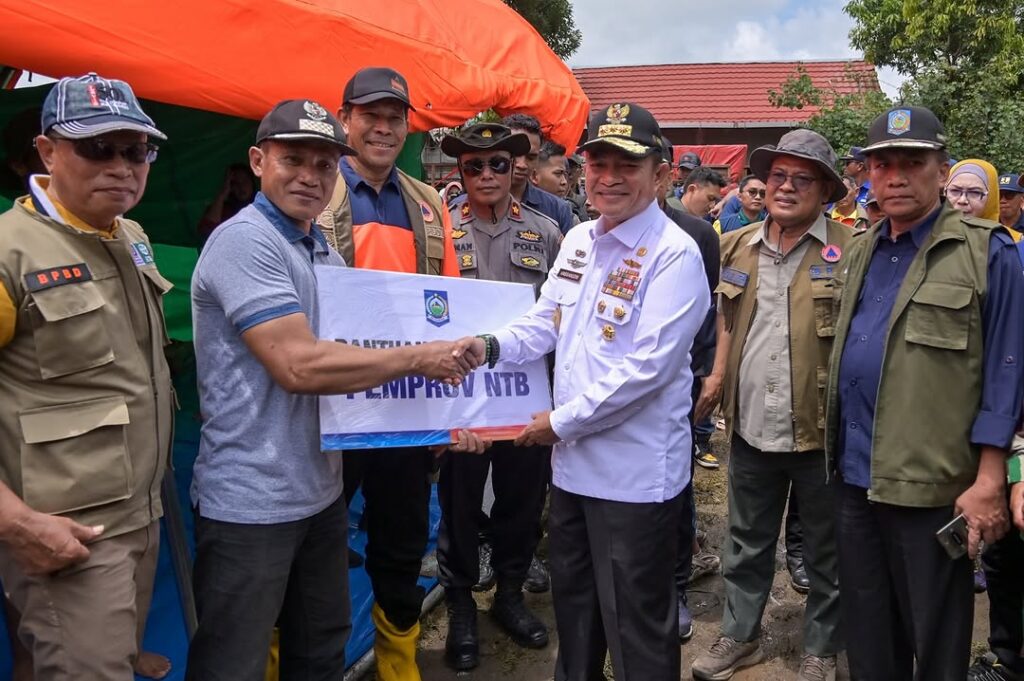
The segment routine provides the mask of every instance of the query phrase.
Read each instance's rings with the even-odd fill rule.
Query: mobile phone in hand
[[[936,538],[943,547],[951,559],[956,560],[966,555],[968,551],[968,529],[965,516],[961,513],[949,523],[936,532]]]

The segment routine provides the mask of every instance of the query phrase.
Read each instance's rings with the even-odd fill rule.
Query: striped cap
[[[66,77],[57,82],[47,95],[42,108],[41,128],[44,133],[54,131],[64,137],[75,139],[94,137],[107,132],[126,130],[142,132],[165,141],[167,136],[156,128],[152,119],[144,113],[130,86],[125,81],[105,79],[93,72],[78,78]]]

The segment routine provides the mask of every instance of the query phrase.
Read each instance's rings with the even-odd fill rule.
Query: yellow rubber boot
[[[376,631],[374,646],[378,681],[422,681],[415,658],[420,629],[419,621],[406,631],[400,631],[388,620],[380,607],[375,603],[371,612]]]

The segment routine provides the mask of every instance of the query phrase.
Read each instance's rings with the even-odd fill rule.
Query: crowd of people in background
[[[951,160],[942,123],[927,109],[900,105],[882,114],[842,158],[818,132],[797,129],[752,152],[746,173],[724,178],[690,151],[679,156],[649,110],[628,101],[595,108],[580,148],[570,150],[544,137],[545,122],[521,112],[451,132],[440,143],[459,176],[433,188],[395,166],[409,130],[410,87],[400,72],[363,68],[344,84],[337,113],[309,98],[281,101],[261,120],[246,162],[230,166],[196,229],[200,255],[191,290],[202,429],[190,500],[196,520],[195,592],[198,628],[189,651],[187,677],[199,681],[262,681],[271,647],[278,647],[280,679],[341,679],[351,625],[348,582],[347,509],[357,489],[364,497],[365,567],[373,586],[376,672],[380,681],[416,681],[423,589],[418,582],[428,540],[431,481],[437,474],[441,515],[436,559],[447,611],[446,663],[462,673],[481,663],[475,591],[496,590],[489,614],[515,645],[543,649],[552,638],[522,592],[552,591],[558,646],[556,681],[602,679],[607,656],[619,681],[676,681],[694,625],[686,593],[694,581],[721,571],[726,589],[720,635],[690,660],[694,679],[720,681],[765,659],[761,623],[772,585],[776,545],[783,532],[791,586],[806,597],[798,681],[834,680],[842,650],[857,680],[1008,681],[1024,677],[1024,539],[1024,485],[1021,481],[1024,326],[1024,189],[1020,174],[979,159]],[[0,529],[0,570],[24,679],[114,680],[167,674],[167,662],[140,650],[159,546],[160,487],[170,451],[173,404],[160,302],[168,289],[142,225],[124,217],[141,199],[164,136],[124,82],[93,75],[59,80],[40,109],[15,120],[4,134],[7,169],[26,192],[0,219]],[[554,409],[538,414],[514,441],[490,442],[465,429],[450,446],[323,453],[319,436],[318,395],[357,392],[411,374],[457,384],[478,367],[549,357]],[[537,302],[527,314],[479,336],[379,350],[317,339],[320,298],[346,292],[317,290],[316,264],[521,283],[533,286]],[[720,428],[728,444],[728,519],[722,554],[712,553],[697,520],[692,467],[720,468],[710,438]],[[975,591],[988,590],[991,650],[970,660]],[[547,508],[548,561],[539,558]],[[482,502],[489,477],[494,504]]]

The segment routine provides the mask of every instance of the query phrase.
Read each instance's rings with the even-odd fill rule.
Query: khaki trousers
[[[11,602],[22,615],[17,635],[32,655],[35,679],[51,681],[133,681],[133,664],[138,653],[152,594],[159,547],[159,520],[146,527],[89,544],[90,556],[86,561],[46,576],[26,576],[6,548],[0,546],[0,578]]]

